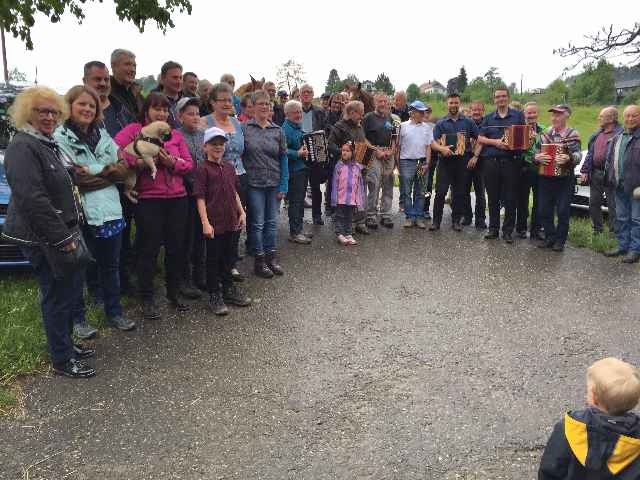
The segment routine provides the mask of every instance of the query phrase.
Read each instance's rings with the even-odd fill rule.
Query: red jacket
[[[193,169],[193,162],[182,133],[174,129],[168,142],[164,142],[164,148],[177,159],[175,166],[170,169],[159,163],[157,165],[157,174],[154,181],[151,177],[150,170],[146,169],[139,171],[136,187],[138,198],[144,199],[159,198],[179,198],[187,195],[182,177]],[[136,166],[136,157],[123,151],[126,146],[132,142],[140,132],[142,128],[141,123],[133,123],[128,125],[117,134],[114,139],[130,166]]]

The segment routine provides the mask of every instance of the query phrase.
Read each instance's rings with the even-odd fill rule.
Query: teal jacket
[[[283,122],[282,127],[285,135],[287,146],[287,154],[290,173],[303,170],[306,168],[306,164],[303,158],[298,155],[298,151],[302,146],[302,139],[304,134],[301,128],[301,125],[292,122],[287,119]]]
[[[61,149],[75,164],[88,167],[90,175],[98,175],[107,165],[118,162],[116,145],[105,129],[100,129],[100,139],[95,149],[95,154],[85,143],[81,142],[73,131],[63,124],[56,129],[53,136]],[[124,218],[123,217],[118,188],[114,185],[99,190],[82,193],[83,206],[88,225],[100,226],[107,222]]]

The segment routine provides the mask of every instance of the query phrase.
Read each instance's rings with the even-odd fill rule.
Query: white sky
[[[150,23],[142,35],[132,24],[118,21],[112,0],[86,6],[86,20],[79,26],[68,14],[60,24],[51,24],[42,16],[38,17],[32,33],[35,49],[29,53],[20,42],[9,35],[7,41],[9,68],[17,67],[33,80],[37,66],[39,83],[49,85],[62,92],[81,81],[83,64],[90,60],[101,60],[108,64],[110,52],[116,48],[128,48],[137,54],[138,76],[157,75],[164,60],[175,60],[199,75],[215,82],[226,71],[235,74],[237,85],[249,80],[249,74],[275,80],[276,67],[291,57],[303,64],[308,80],[318,93],[323,91],[331,68],[336,68],[341,78],[353,72],[362,80],[373,80],[384,71],[398,90],[413,82],[419,84],[435,78],[444,84],[465,65],[469,81],[495,65],[505,81],[519,83],[523,73],[525,90],[546,86],[572,62],[552,54],[553,48],[582,40],[582,36],[610,23],[631,25],[640,9],[633,1],[583,2],[538,0],[525,2],[470,1],[438,2],[396,0],[392,2],[325,0],[321,2],[277,1],[255,2],[208,0],[192,0],[192,16],[177,14],[174,19],[176,27],[164,36]]]

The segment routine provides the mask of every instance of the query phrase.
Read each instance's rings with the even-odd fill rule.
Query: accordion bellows
[[[451,149],[454,155],[459,156],[463,156],[465,153],[465,135],[461,132],[450,134],[443,134],[440,138],[440,144],[443,146],[447,146],[452,147]]]
[[[359,163],[368,168],[371,164],[374,158],[374,149],[366,142],[355,142],[355,162]]]
[[[531,125],[513,125],[505,128],[503,142],[507,145],[509,150],[528,150],[532,144]]]
[[[547,165],[540,164],[538,171],[539,175],[549,177],[558,177],[567,176],[571,170],[570,164],[562,165],[557,165],[556,160],[556,156],[559,154],[566,153],[566,149],[564,145],[560,144],[541,144],[541,153],[547,154],[551,157],[551,161]]]

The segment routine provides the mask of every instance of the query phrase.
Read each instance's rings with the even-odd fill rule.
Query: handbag
[[[91,253],[81,232],[78,228],[72,231],[73,242],[74,240],[76,247],[73,251],[64,251],[57,247],[44,243],[39,245],[50,268],[54,277],[59,279],[66,277],[83,269],[91,263],[96,262]]]

